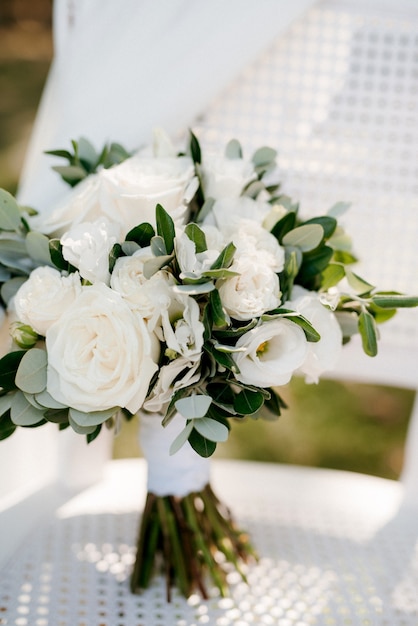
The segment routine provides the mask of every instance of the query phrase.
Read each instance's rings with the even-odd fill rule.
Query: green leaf
[[[125,240],[121,245],[121,249],[124,255],[127,256],[131,256],[141,249],[139,245],[136,242],[132,241],[127,241]]]
[[[344,265],[356,263],[357,262],[357,258],[352,254],[351,253],[344,250],[334,250],[333,260],[340,263],[344,264]]]
[[[187,441],[193,429],[193,421],[189,421],[186,425],[184,429],[179,433],[170,446],[169,451],[170,456],[174,455]]]
[[[196,431],[206,439],[213,442],[223,442],[227,440],[229,435],[229,431],[227,427],[220,422],[215,420],[208,417],[204,417],[200,419],[194,420],[194,427]]]
[[[202,277],[206,278],[210,278],[214,280],[218,280],[230,278],[239,275],[239,273],[234,271],[229,270],[224,268],[220,268],[222,269],[208,270],[202,272]]]
[[[349,284],[359,296],[367,293],[374,289],[373,285],[372,285],[363,279],[353,272],[348,268],[346,268],[345,272],[347,280]]]
[[[141,247],[149,247],[151,240],[155,235],[155,231],[151,224],[145,222],[135,227],[129,231],[125,238],[126,241],[132,241],[137,243]]]
[[[117,259],[124,255],[122,250],[122,246],[118,243],[115,243],[112,247],[109,253],[109,266],[108,264],[109,273],[113,273],[112,272],[116,263]]]
[[[303,225],[319,224],[323,228],[325,240],[332,236],[335,231],[337,227],[337,221],[334,217],[328,216],[320,216],[309,219],[303,222]]]
[[[199,227],[196,223],[189,223],[185,228],[185,232],[188,237],[195,245],[196,253],[200,253],[207,250],[207,246],[205,234]]]
[[[295,227],[296,219],[296,213],[292,211],[285,215],[279,220],[276,222],[271,231],[271,233],[275,236],[279,243],[282,243],[283,237]]]
[[[151,240],[150,247],[151,245],[151,250],[154,256],[158,257],[161,256],[167,256],[167,251],[164,239],[160,236],[154,236]]]
[[[200,210],[197,215],[196,220],[198,222],[202,222],[210,213],[212,209],[215,202],[216,201],[212,198],[207,198],[204,202]]]
[[[62,254],[62,245],[59,239],[51,239],[49,242],[49,246],[51,258],[52,262],[57,269],[65,271],[68,271],[71,266],[64,258]]]
[[[26,282],[27,278],[25,277],[14,277],[4,283],[1,288],[1,296],[5,303],[9,304],[10,300],[15,296],[19,288]]]
[[[45,235],[39,232],[34,231],[30,231],[27,235],[25,240],[27,251],[30,257],[35,261],[41,265],[50,265],[52,264],[50,251],[49,246],[49,238]]]
[[[213,270],[224,268],[227,268],[231,265],[236,249],[235,245],[232,242],[226,245],[212,265],[210,269]]]
[[[395,308],[409,308],[418,306],[418,296],[410,296],[399,294],[394,295],[384,294],[376,294],[372,296],[372,302],[376,305],[382,308],[386,308],[390,309]]]
[[[47,354],[45,350],[34,348],[27,351],[20,362],[16,375],[15,382],[18,388],[25,392],[33,394],[42,392],[46,388],[47,380]]]
[[[268,388],[271,394],[270,398],[265,400],[264,406],[264,410],[267,410],[273,419],[277,419],[281,414],[281,408],[287,408],[287,405],[275,391],[273,388]]]
[[[28,402],[23,393],[17,392],[13,397],[11,407],[11,411],[10,415],[13,423],[18,426],[33,426],[42,423],[44,419],[42,410],[36,409],[33,405]]]
[[[36,393],[35,398],[38,403],[42,406],[46,408],[55,409],[68,409],[67,405],[64,405],[56,400],[45,390],[39,393]]]
[[[157,232],[164,240],[167,252],[167,254],[171,254],[174,249],[175,227],[173,220],[170,216],[160,204],[157,204],[156,209],[156,218]]]
[[[204,348],[215,360],[218,364],[234,372],[235,373],[239,373],[239,369],[233,358],[230,354],[217,350],[210,342],[204,343]]]
[[[68,165],[66,166],[53,166],[52,169],[58,173],[63,179],[67,183],[71,186],[74,186],[86,177],[87,173],[85,169],[82,167],[74,165]]]
[[[95,430],[91,433],[86,434],[86,438],[87,444],[90,444],[91,443],[97,438],[101,431],[102,425],[98,425]]]
[[[201,162],[201,150],[199,142],[197,138],[194,133],[190,130],[190,150],[192,158],[194,162],[200,164]]]
[[[10,411],[9,411],[0,416],[0,440],[4,440],[13,434],[16,429],[16,425],[11,421],[10,415]]]
[[[222,303],[219,293],[220,292],[216,289],[210,293],[209,300],[209,304],[212,318],[214,326],[218,328],[225,328],[229,325],[230,321],[229,315],[227,313],[224,309]]]
[[[212,400],[212,404],[211,406],[215,405],[227,411],[228,413],[235,414],[234,403],[235,394],[233,392],[231,388],[228,384],[220,383],[209,383],[206,388],[207,392],[211,396]]]
[[[234,328],[222,329],[216,329],[213,334],[218,338],[222,339],[226,339],[230,338],[233,339],[237,339],[244,334],[256,326],[258,322],[257,318],[253,318],[252,320],[245,325]]]
[[[328,265],[333,255],[333,250],[325,245],[319,248],[312,253],[307,253],[304,257],[302,265],[298,277],[298,281],[302,286],[306,286],[306,281],[310,280],[323,271]]]
[[[17,231],[21,225],[21,216],[18,204],[14,197],[10,193],[3,189],[0,189],[0,229],[7,231]]]
[[[166,255],[164,256],[160,256],[149,259],[144,263],[143,268],[143,274],[146,279],[150,279],[153,275],[163,267],[169,264],[173,259],[173,255]]]
[[[321,225],[317,224],[312,224],[306,225],[306,224],[291,230],[285,234],[282,240],[282,244],[298,247],[304,252],[308,252],[317,248],[321,242],[324,236],[324,231]]]
[[[85,137],[81,137],[78,142],[78,156],[83,166],[89,173],[93,171],[99,158],[99,156],[94,147]]]
[[[0,387],[7,391],[11,391],[17,388],[15,381],[16,372],[23,357],[26,353],[23,349],[18,351],[14,351],[7,354],[0,360]]]
[[[205,282],[207,283],[194,284],[190,284],[176,285],[172,287],[172,291],[176,293],[184,293],[191,296],[195,296],[205,294],[211,292],[215,289],[215,285],[211,282]]]
[[[322,273],[322,279],[321,286],[323,290],[327,290],[332,287],[339,283],[345,276],[345,271],[344,267],[340,264],[330,263],[324,270]]]
[[[257,167],[262,167],[267,166],[274,162],[277,155],[277,151],[272,148],[266,146],[258,149],[254,154],[252,158],[253,163]]]
[[[260,410],[264,403],[264,397],[262,393],[253,391],[249,391],[248,389],[244,389],[236,395],[234,401],[234,408],[236,412],[242,415],[250,415],[255,413]]]
[[[69,410],[68,415],[68,420],[69,424],[74,431],[78,434],[82,435],[86,435],[94,433],[96,429],[97,425],[84,426],[80,426],[77,422],[74,421]]]
[[[0,397],[0,416],[1,416],[5,413],[10,410],[12,401],[14,394],[10,393]]]
[[[228,142],[228,143],[225,149],[225,156],[229,159],[233,160],[234,159],[241,159],[243,155],[241,145],[238,140],[234,139],[233,139]]]
[[[113,407],[102,411],[82,412],[70,407],[69,415],[71,422],[76,424],[80,427],[84,428],[92,426],[96,427],[97,425],[101,424],[114,415],[118,411],[117,407]]]
[[[351,203],[344,202],[340,201],[335,204],[329,209],[327,213],[329,216],[337,218],[341,216],[350,208],[351,204]]]
[[[212,401],[210,396],[202,394],[193,394],[189,396],[175,401],[175,406],[178,412],[186,419],[202,418],[206,415]]]
[[[61,409],[55,409],[49,408],[43,412],[44,417],[47,421],[61,425],[69,425],[69,408]]]
[[[203,437],[194,427],[190,434],[189,438],[189,442],[192,447],[196,453],[205,458],[209,457],[215,452],[216,448],[216,443],[209,440]]]
[[[358,329],[361,336],[363,349],[366,354],[370,356],[377,356],[377,333],[376,324],[374,319],[372,315],[366,311],[362,311],[359,316],[358,323]]]

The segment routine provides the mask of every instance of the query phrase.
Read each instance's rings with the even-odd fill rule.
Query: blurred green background
[[[290,407],[277,422],[256,421],[249,418],[246,423],[233,425],[229,441],[219,446],[216,455],[221,457],[292,463],[358,471],[396,479],[402,468],[405,437],[413,399],[412,391],[323,380],[319,385],[306,385],[302,380],[296,379],[280,393]],[[51,0],[0,0],[0,186],[15,192],[32,125],[52,56],[51,18]],[[115,458],[139,455],[136,433],[137,423],[133,420],[123,428],[115,443]]]

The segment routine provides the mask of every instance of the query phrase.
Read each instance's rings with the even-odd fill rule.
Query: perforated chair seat
[[[0,624],[24,626],[193,626],[208,624],[215,626],[252,626],[256,624],[284,626],[415,626],[418,622],[418,563],[416,515],[407,509],[398,509],[402,496],[402,486],[397,482],[345,472],[253,463],[218,461],[213,463],[212,480],[217,493],[230,505],[238,523],[250,531],[259,553],[260,560],[247,568],[249,587],[234,573],[230,574],[231,596],[222,599],[214,589],[208,602],[195,595],[186,601],[174,590],[171,604],[166,603],[164,578],[157,575],[149,589],[139,596],[130,595],[128,579],[133,560],[139,515],[145,498],[145,464],[142,460],[111,461],[103,481],[69,499],[41,526],[35,527],[0,574]]]

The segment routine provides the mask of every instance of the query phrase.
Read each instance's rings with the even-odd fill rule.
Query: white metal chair
[[[213,486],[230,505],[241,524],[250,530],[262,558],[248,572],[250,587],[232,578],[231,598],[212,597],[207,603],[194,596],[186,601],[175,594],[171,605],[165,605],[164,582],[157,578],[148,592],[135,598],[129,594],[127,580],[132,560],[138,513],[145,489],[145,469],[141,460],[108,463],[104,480],[73,496],[53,485],[4,509],[0,522],[7,531],[42,506],[38,522],[0,570],[0,623],[22,626],[153,626],[205,624],[220,626],[261,624],[283,626],[415,626],[418,622],[418,404],[411,420],[403,481],[397,482],[346,472],[240,462],[216,462],[213,468]],[[399,290],[417,293],[418,181],[416,162],[418,139],[418,7],[407,0],[398,3],[348,0],[327,0],[316,4],[215,100],[194,127],[204,143],[223,142],[234,136],[242,138],[246,152],[264,143],[278,147],[284,192],[301,200],[301,210],[307,214],[321,212],[340,199],[354,202],[345,219],[347,230],[353,232],[366,276],[383,288],[396,286]],[[379,356],[374,360],[362,356],[359,345],[346,349],[337,375],[368,381],[418,388],[418,313],[404,311],[383,330]]]

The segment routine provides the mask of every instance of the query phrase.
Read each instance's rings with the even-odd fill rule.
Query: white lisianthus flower
[[[280,318],[262,324],[246,333],[238,339],[236,347],[244,350],[240,352],[233,353],[233,358],[240,371],[234,375],[238,380],[246,384],[262,387],[280,386],[288,383],[294,372],[304,363],[307,352],[307,342],[304,332],[299,326],[287,319]]]
[[[14,296],[13,303],[18,321],[28,324],[37,334],[44,336],[49,328],[71,305],[82,290],[80,276],[77,272],[64,276],[55,268],[43,266],[32,271],[27,281],[22,285]]]
[[[203,345],[203,340],[204,326],[200,319],[200,309],[198,303],[191,297],[186,295],[173,292],[173,298],[169,308],[161,312],[161,321],[163,336],[169,351],[171,351],[174,357],[180,355],[191,361],[199,360]]]
[[[305,361],[300,368],[300,372],[306,376],[306,382],[318,382],[320,375],[324,372],[334,369],[340,356],[342,349],[342,333],[341,328],[334,313],[327,307],[321,303],[320,296],[317,292],[310,292],[299,286],[294,286],[292,293],[292,299],[284,305],[295,310],[306,318],[320,335],[321,339],[315,343],[312,342],[308,343],[308,350]]]
[[[174,241],[176,257],[178,263],[181,271],[180,278],[191,277],[200,278],[203,272],[209,270],[219,255],[221,249],[208,249],[203,252],[197,253],[195,244],[187,235],[184,231],[178,230]]]
[[[120,295],[100,282],[91,286],[83,287],[82,292],[62,316],[46,332],[46,346],[48,355],[47,390],[58,402],[84,412],[99,411],[118,406],[135,413],[142,407],[152,377],[158,368],[159,344],[155,337],[149,332],[145,322]]]
[[[150,279],[146,279],[143,272],[145,262],[154,257],[149,247],[140,250],[131,256],[117,258],[110,280],[111,288],[120,293],[141,316],[148,321],[150,330],[154,330],[163,311],[168,309],[172,300],[172,293],[171,286],[175,284],[175,279],[171,274],[163,270],[156,272]]]
[[[233,262],[229,269],[239,274],[223,280],[218,287],[220,297],[223,305],[230,316],[238,320],[249,320],[262,314],[279,306],[281,294],[278,276],[272,269],[259,260],[257,253],[245,256],[243,255]]]
[[[114,244],[118,242],[121,238],[120,229],[119,225],[113,222],[109,222],[106,218],[101,218],[92,223],[88,222],[81,223],[75,226],[65,233],[61,239],[63,258],[78,269],[82,277],[92,283],[99,281],[108,284],[110,279],[109,266],[109,254]]]
[[[253,164],[249,161],[240,158],[232,159],[222,155],[213,154],[204,154],[201,166],[201,172],[203,188],[205,196],[215,199],[222,198],[236,198],[240,196],[244,188],[248,183],[256,178]]]
[[[144,403],[144,408],[148,411],[157,413],[163,411],[165,407],[170,401],[174,393],[180,389],[194,384],[200,380],[200,373],[198,369],[200,364],[199,361],[191,361],[183,357],[178,357],[166,365],[161,367],[158,378],[151,395]]]

